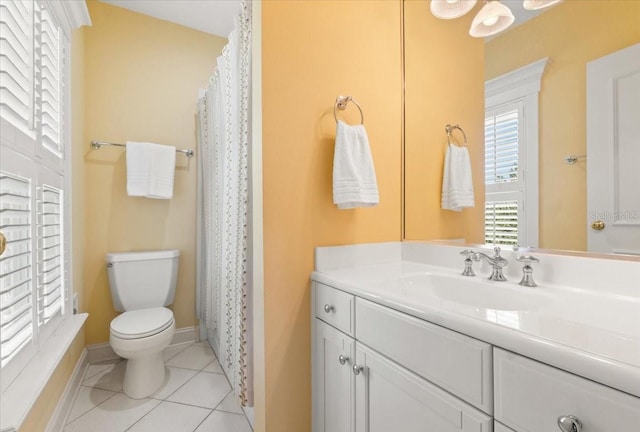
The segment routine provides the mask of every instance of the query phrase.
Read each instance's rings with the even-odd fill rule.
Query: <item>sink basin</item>
[[[550,303],[550,297],[534,289],[506,283],[486,281],[479,277],[471,278],[447,276],[428,273],[403,275],[389,286],[389,294],[420,302],[432,302],[437,301],[453,303],[478,308],[508,311],[523,311],[537,309]]]

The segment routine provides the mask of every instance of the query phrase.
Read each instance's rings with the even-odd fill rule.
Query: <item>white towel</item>
[[[157,199],[170,199],[173,195],[173,186],[174,182],[176,149],[175,147],[141,142],[126,142],[126,149],[127,175],[127,192],[129,196],[139,196]]]
[[[348,125],[338,120],[336,135],[333,169],[333,202],[341,209],[349,209],[357,207],[368,207],[378,205],[379,199],[376,176],[368,139],[366,131],[363,125]]]
[[[442,192],[442,209],[450,210],[459,212],[464,207],[475,207],[472,175],[470,159],[467,147],[460,147],[453,145],[449,145],[446,154],[445,159]]]

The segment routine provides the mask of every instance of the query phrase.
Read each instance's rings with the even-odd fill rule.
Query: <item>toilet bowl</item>
[[[165,382],[165,369],[162,356],[162,352],[170,343],[175,332],[175,324],[173,313],[167,308],[162,307],[125,312],[115,318],[110,324],[110,344],[115,353],[127,361],[123,385],[123,390],[130,398],[139,399],[152,395]]]
[[[175,321],[172,311],[163,306],[169,306],[174,300],[177,281],[179,251],[175,250],[136,252],[110,253],[106,256],[109,284],[115,309],[123,313],[112,320],[110,326],[110,344],[115,353],[127,360],[122,391],[131,398],[140,399],[149,396],[158,390],[164,382],[166,375],[161,352],[170,344],[175,332]]]

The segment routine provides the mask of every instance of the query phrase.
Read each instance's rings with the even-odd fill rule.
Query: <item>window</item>
[[[65,131],[65,92],[66,66],[65,55],[69,43],[48,3],[28,0],[0,1],[0,229],[7,239],[7,249],[0,259],[0,363],[3,391],[37,351],[39,342],[49,336],[68,312],[67,273],[68,261],[65,257],[68,234],[65,230],[65,216],[68,203],[65,193],[65,145],[68,137]]]
[[[485,89],[485,244],[533,247],[538,246],[538,93],[540,89],[540,81],[547,59],[543,59],[529,65],[486,82]]]
[[[521,244],[525,227],[519,223],[519,218],[523,213],[523,199],[525,184],[519,162],[520,151],[523,144],[521,139],[522,103],[517,103],[503,106],[493,111],[486,111],[485,120],[485,244],[512,245]]]

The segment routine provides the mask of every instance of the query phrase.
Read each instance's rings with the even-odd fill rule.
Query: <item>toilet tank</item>
[[[111,253],[106,253],[107,270],[110,289],[115,309],[121,312],[147,308],[167,306],[173,303],[177,283],[178,269],[180,250],[160,250],[154,251]]]

